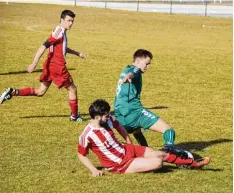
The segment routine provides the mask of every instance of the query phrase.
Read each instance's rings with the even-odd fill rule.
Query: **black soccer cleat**
[[[163,148],[162,147],[162,151],[167,152],[165,153],[170,153],[174,154],[179,157],[183,159],[185,159],[189,158],[189,156],[186,150],[183,149],[175,146],[173,145],[171,145],[165,144]]]
[[[0,97],[0,103],[1,105],[4,101],[9,100],[12,98],[13,94],[16,90],[12,88],[7,88],[2,94]]]
[[[71,114],[70,119],[70,121],[78,122],[82,122],[84,120],[80,117],[80,113],[79,112],[77,116],[75,116]]]

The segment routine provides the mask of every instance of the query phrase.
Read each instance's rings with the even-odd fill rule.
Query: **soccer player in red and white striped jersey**
[[[93,176],[102,176],[103,172],[95,168],[91,161],[90,161],[87,156],[90,148],[98,158],[102,166],[107,170],[114,173],[132,173],[150,171],[157,169],[162,167],[162,163],[165,162],[171,163],[179,165],[188,165],[192,168],[199,168],[209,163],[211,157],[207,157],[202,161],[197,163],[196,161],[190,158],[181,158],[171,153],[166,153],[162,151],[156,151],[148,147],[136,145],[132,144],[132,142],[126,130],[119,123],[114,117],[109,115],[110,107],[108,103],[104,100],[100,99],[94,101],[89,108],[89,113],[91,117],[90,123],[86,127],[81,135],[80,134],[78,145],[78,156],[81,163],[87,167],[91,172]],[[122,137],[126,140],[126,144],[121,143],[114,135],[113,128],[115,128]]]
[[[33,72],[37,65],[41,57],[47,48],[49,48],[48,54],[43,66],[43,71],[40,77],[40,81],[41,83],[39,88],[31,88],[31,87],[19,89],[14,89],[10,88],[6,89],[4,93],[0,97],[0,104],[7,100],[11,99],[12,96],[43,96],[46,92],[50,86],[52,81],[56,84],[58,88],[66,88],[68,91],[69,104],[71,109],[71,113],[70,120],[75,121],[82,121],[78,113],[78,108],[77,89],[75,85],[71,76],[66,67],[66,61],[65,59],[66,53],[72,54],[81,57],[82,59],[86,59],[85,55],[81,53],[71,49],[67,47],[67,40],[66,31],[71,29],[74,21],[75,15],[71,10],[65,10],[61,13],[61,17],[60,23],[54,30],[49,37],[39,48],[34,58],[33,63],[28,66],[27,70],[29,73]]]

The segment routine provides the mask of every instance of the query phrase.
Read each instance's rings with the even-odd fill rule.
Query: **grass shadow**
[[[187,142],[180,143],[175,146],[177,146],[183,148],[185,148],[189,150],[201,150],[209,146],[216,145],[214,144],[225,143],[234,141],[231,139],[216,139],[218,140],[206,141],[205,142],[203,141]]]
[[[25,70],[21,71],[16,71],[10,72],[0,73],[0,77],[2,75],[14,75],[21,74],[25,74],[29,73]],[[43,72],[42,71],[42,69],[37,69],[32,72],[33,73]],[[70,70],[75,70],[75,68],[70,68],[67,70],[72,71]]]
[[[146,109],[168,109],[168,107],[164,106],[157,106],[153,107],[146,107]]]
[[[33,116],[35,115],[32,115],[28,116],[24,116],[19,118],[27,119],[40,118],[53,118],[62,117],[66,117],[66,118],[70,116],[68,115],[37,115]],[[90,119],[89,114],[80,114],[84,122],[85,121],[86,121]],[[89,117],[86,117],[87,116]]]
[[[233,142],[233,140],[231,139],[216,139],[218,140],[206,141],[201,141],[189,142],[185,142],[177,144],[175,145],[181,148],[185,149],[189,151],[196,150],[200,151],[206,148],[207,147],[215,145],[221,143]],[[195,159],[198,159],[203,158],[201,156],[197,154],[192,152],[192,155],[193,153]]]
[[[174,164],[174,166],[172,165],[165,165],[161,168],[153,171],[153,173],[166,173],[173,172],[173,170],[178,169]]]

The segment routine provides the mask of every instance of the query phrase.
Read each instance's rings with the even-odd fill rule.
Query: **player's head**
[[[134,53],[133,57],[133,61],[135,65],[139,68],[140,68],[143,73],[148,69],[152,59],[153,59],[153,56],[151,52],[147,50],[143,49],[139,49]]]
[[[67,30],[69,30],[72,26],[74,21],[75,15],[71,10],[65,10],[61,13],[60,22],[61,26],[65,28]]]
[[[102,123],[106,123],[109,118],[110,106],[105,100],[101,99],[99,99],[95,100],[90,106],[89,109],[89,113],[91,118],[99,121],[100,125],[102,125]]]

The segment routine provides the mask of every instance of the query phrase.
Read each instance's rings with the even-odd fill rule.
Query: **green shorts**
[[[115,110],[114,113],[116,117],[116,118],[120,123],[123,127],[124,126],[128,133],[132,133],[135,130],[139,128],[149,129],[152,125],[156,123],[159,118],[159,116],[146,109],[143,107],[140,108],[129,111],[131,112],[124,116],[123,113],[120,112],[120,110]]]

